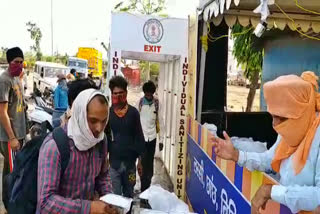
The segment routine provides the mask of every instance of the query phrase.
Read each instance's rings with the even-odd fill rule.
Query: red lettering
[[[144,45],[144,51],[147,52],[156,52],[160,53],[161,51],[162,46],[158,46],[148,45]]]
[[[157,52],[154,50],[155,46],[149,45],[149,52]]]

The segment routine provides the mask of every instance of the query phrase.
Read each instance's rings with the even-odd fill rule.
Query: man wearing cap
[[[56,77],[58,77],[58,85],[55,90],[54,93],[54,106],[55,110],[53,114],[53,126],[56,127],[60,125],[60,118],[68,108],[68,88],[67,84],[66,77],[64,74],[60,74]]]
[[[8,50],[6,53],[7,60],[9,64],[9,68],[6,72],[2,72],[0,76],[0,153],[4,156],[3,180],[4,182],[4,177],[9,174],[12,167],[10,163],[14,157],[14,153],[20,149],[26,136],[26,127],[25,108],[23,100],[23,91],[22,87],[20,83],[19,75],[21,74],[23,67],[24,56],[22,50],[17,47]],[[4,194],[6,191],[6,186],[4,183],[2,189],[3,200],[6,201],[6,195]],[[12,156],[11,150],[14,152]]]

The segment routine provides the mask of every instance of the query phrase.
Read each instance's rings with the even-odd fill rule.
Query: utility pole
[[[51,0],[51,47],[52,57],[54,55],[53,40],[53,0]]]

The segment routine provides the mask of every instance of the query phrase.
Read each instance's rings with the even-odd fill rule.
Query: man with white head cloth
[[[109,118],[109,111],[108,102],[104,95],[95,89],[87,89],[79,94],[73,103],[72,108],[72,114],[67,124],[63,128],[69,137],[70,157],[68,164],[63,173],[61,171],[61,157],[55,141],[51,134],[45,140],[40,150],[38,165],[38,198],[37,213],[57,213],[62,214],[67,213],[104,214],[117,214],[115,208],[101,201],[97,200],[97,195],[102,196],[112,191],[110,178],[106,160],[107,154],[107,143],[104,136],[104,130]]]

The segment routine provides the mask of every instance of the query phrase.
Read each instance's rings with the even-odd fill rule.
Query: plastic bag
[[[215,137],[217,134],[216,135],[217,131],[217,126],[213,124],[210,124],[207,123],[203,124],[203,128],[204,127],[210,131]]]
[[[153,185],[148,189],[142,193],[141,192],[140,198],[143,199],[148,200],[149,203],[152,209],[152,210],[161,211],[166,213],[175,214],[189,214],[189,210],[188,205],[179,199],[177,197],[174,193],[171,193],[163,189],[161,186],[157,185]]]
[[[267,151],[267,145],[268,144],[257,141],[253,141],[253,139],[251,138],[246,138],[232,137],[231,140],[235,148],[241,151],[250,152],[254,152],[261,153]]]
[[[139,214],[183,214],[185,213],[175,212],[169,212],[171,213],[159,211],[146,209],[141,209],[143,210],[139,210]],[[190,214],[192,214],[191,212]]]

